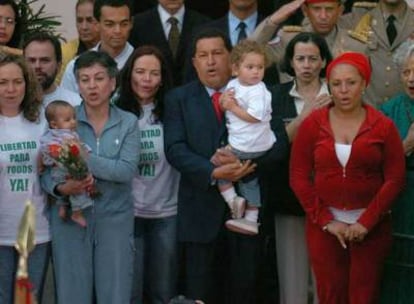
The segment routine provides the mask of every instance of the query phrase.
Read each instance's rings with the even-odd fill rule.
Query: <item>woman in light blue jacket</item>
[[[125,304],[129,303],[132,282],[133,248],[133,227],[134,221],[131,182],[137,169],[139,153],[139,127],[135,115],[123,111],[110,104],[110,98],[116,86],[116,78],[117,70],[115,61],[105,53],[91,51],[83,54],[76,60],[74,68],[83,102],[76,110],[78,124],[77,131],[82,142],[86,143],[93,150],[88,157],[88,164],[97,188],[101,195],[95,199],[92,207],[84,211],[88,227],[82,228],[69,219],[65,221],[59,217],[55,204],[51,208],[51,226],[53,255],[57,288],[58,304],[71,303],[92,303],[94,293],[98,304]],[[48,192],[56,196],[66,196],[80,193],[92,183],[92,177],[79,181],[68,178],[64,184],[54,184],[47,171],[43,177],[43,185]]]

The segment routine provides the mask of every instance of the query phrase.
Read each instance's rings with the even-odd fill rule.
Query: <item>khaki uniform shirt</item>
[[[365,101],[377,107],[399,92],[403,90],[399,72],[396,66],[393,62],[393,53],[403,42],[410,38],[414,38],[414,12],[407,7],[400,16],[396,16],[398,24],[396,25],[398,33],[396,38],[392,45],[389,44],[388,38],[386,32],[387,23],[381,10],[377,7],[372,10],[362,17],[360,21],[354,30],[349,32],[349,34],[343,42],[344,49],[362,52],[366,54],[370,59],[372,70],[371,81],[364,95],[364,101]]]
[[[359,2],[354,2],[352,8],[352,12],[347,13],[341,16],[338,21],[338,26],[342,28],[350,29],[354,29],[355,27],[359,22],[362,17],[372,9],[376,7],[378,3],[374,2],[363,1]]]

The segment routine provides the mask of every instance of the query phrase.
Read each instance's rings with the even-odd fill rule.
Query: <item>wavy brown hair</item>
[[[129,58],[120,74],[119,97],[115,104],[122,109],[134,113],[138,118],[142,113],[142,109],[136,95],[133,90],[131,84],[131,80],[133,71],[133,67],[136,60],[143,56],[152,55],[156,57],[160,64],[161,70],[161,84],[154,98],[155,102],[155,106],[153,113],[155,116],[156,120],[161,120],[163,113],[163,105],[165,92],[171,88],[172,84],[171,72],[168,70],[166,61],[162,53],[157,47],[149,45],[143,45],[145,46],[138,47]]]
[[[9,64],[15,64],[20,67],[22,72],[25,83],[25,94],[22,102],[20,106],[20,110],[22,111],[24,117],[29,121],[34,122],[38,121],[42,104],[42,100],[38,84],[36,79],[32,71],[28,66],[26,62],[22,56],[9,54],[0,54],[0,67]]]

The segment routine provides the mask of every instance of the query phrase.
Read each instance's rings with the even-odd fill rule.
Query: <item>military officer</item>
[[[375,106],[379,106],[391,97],[402,90],[402,85],[400,81],[399,72],[392,59],[393,52],[398,48],[400,44],[408,39],[414,39],[414,13],[408,6],[404,0],[380,0],[377,6],[364,15],[356,26],[354,30],[350,31],[348,36],[343,42],[343,48],[363,52],[370,58],[372,69],[372,80],[364,95],[364,100]]]
[[[267,47],[271,56],[272,61],[276,62],[280,62],[283,57],[285,48],[290,40],[296,35],[301,32],[316,32],[325,38],[332,53],[335,54],[343,51],[340,43],[345,39],[341,38],[347,35],[347,31],[337,26],[338,20],[342,14],[344,7],[340,0],[295,0],[283,6],[268,17],[257,27],[251,38],[263,44],[267,44]],[[296,11],[300,6],[307,20],[300,26],[283,26],[275,37],[275,32],[284,21]],[[286,82],[291,79],[285,74],[281,74],[280,77],[281,82]]]
[[[363,15],[364,15],[372,9],[376,7],[377,6],[377,2],[364,1],[359,1],[361,2],[354,2],[352,6],[352,11],[341,16],[338,21],[338,25],[340,28],[353,29],[358,23]]]

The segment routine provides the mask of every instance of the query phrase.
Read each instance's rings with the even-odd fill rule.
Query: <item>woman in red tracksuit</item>
[[[290,183],[305,210],[307,217],[306,229],[308,246],[312,267],[315,273],[320,304],[368,304],[377,302],[383,261],[389,250],[391,243],[391,231],[389,209],[404,185],[405,162],[403,148],[397,130],[392,121],[371,106],[363,103],[363,91],[369,83],[371,71],[367,57],[359,53],[345,53],[331,62],[327,68],[327,78],[334,104],[314,112],[303,122],[293,143],[290,167]]]

